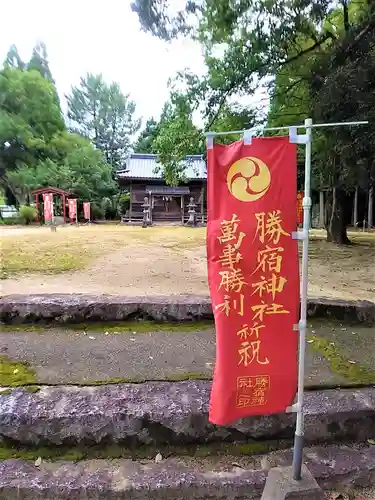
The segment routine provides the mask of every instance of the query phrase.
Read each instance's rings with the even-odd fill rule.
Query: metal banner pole
[[[311,197],[311,168],[312,146],[312,129],[317,128],[347,126],[352,126],[367,125],[369,121],[362,121],[312,124],[312,119],[306,118],[304,125],[277,127],[260,127],[249,130],[217,132],[206,132],[207,149],[212,149],[215,136],[234,134],[239,134],[243,135],[244,143],[251,143],[251,138],[252,134],[261,133],[267,131],[274,131],[289,130],[289,134],[291,142],[306,145],[305,156],[305,180],[303,204],[302,203],[304,213],[303,222],[303,231],[297,231],[292,237],[303,241],[302,262],[302,276],[300,294],[300,319],[298,327],[299,333],[299,348],[298,381],[297,402],[285,411],[295,411],[297,416],[293,456],[292,471],[293,480],[301,481],[301,477],[303,458],[304,436],[304,418],[303,407],[304,385],[305,358],[307,320],[308,265],[308,258],[309,238],[311,211],[312,202]],[[298,135],[297,129],[302,128],[306,130],[306,135]]]
[[[301,282],[300,305],[299,338],[299,357],[298,376],[297,409],[297,416],[292,465],[293,477],[294,480],[301,480],[301,473],[303,456],[304,434],[304,420],[303,407],[304,385],[305,357],[306,334],[307,322],[307,304],[308,282],[308,256],[309,238],[311,207],[312,203],[310,190],[311,170],[312,136],[312,120],[309,118],[305,120],[306,133],[305,168],[305,182],[304,187],[303,210],[304,214],[303,219],[303,233],[302,238],[303,242],[302,259],[302,277]]]

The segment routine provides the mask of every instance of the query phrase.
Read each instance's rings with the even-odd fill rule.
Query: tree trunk
[[[319,224],[321,228],[324,228],[325,226],[325,208],[324,193],[325,192],[321,191],[319,193]]]
[[[332,191],[328,191],[327,190],[325,199],[324,220],[324,226],[327,232],[327,241],[330,242],[331,240],[331,236],[329,231],[329,227],[331,218],[332,210]]]
[[[338,188],[333,188],[332,194],[327,198],[326,211],[326,219],[327,241],[335,243],[340,245],[349,244],[350,242],[347,235],[347,227],[345,219],[345,192]]]

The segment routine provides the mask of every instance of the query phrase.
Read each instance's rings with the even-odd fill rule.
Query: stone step
[[[184,500],[218,499],[239,500],[257,500],[261,498],[269,467],[289,466],[292,459],[292,450],[284,450],[261,456],[241,458],[229,456],[213,457],[202,459],[191,457],[162,459],[161,461],[99,460],[91,460],[80,462],[59,462],[11,460],[0,461],[0,498],[8,500],[38,500],[42,499],[57,500],[92,500],[97,499],[120,500],[149,500],[153,499]],[[341,492],[357,486],[368,487],[375,483],[375,446],[357,444],[349,446],[314,447],[305,449],[304,462],[323,489],[339,488]]]
[[[56,387],[42,386],[38,392],[32,393],[24,389],[15,389],[0,396],[0,422],[1,436],[16,444],[56,446],[67,444],[71,446],[82,444],[89,445],[108,443],[117,443],[131,446],[152,445],[177,445],[217,442],[281,439],[293,439],[295,428],[295,414],[288,413],[243,419],[227,427],[218,427],[208,422],[208,409],[211,384],[207,381],[187,381],[183,382],[149,382],[141,384],[124,384],[87,387],[62,386]],[[360,389],[310,391],[305,394],[305,439],[309,443],[341,441],[345,440],[362,441],[375,438],[375,387]]]
[[[169,297],[148,296],[136,297],[77,294],[41,294],[29,295],[16,294],[3,297],[0,303],[0,321],[9,324],[32,323],[83,323],[97,321],[101,322],[110,321],[123,321],[129,319],[139,318],[152,319],[156,321],[190,321],[204,319],[213,319],[211,301],[209,297],[184,295]],[[375,303],[367,301],[349,301],[321,298],[309,298],[308,303],[308,317],[337,319],[341,321],[370,325],[375,324]]]

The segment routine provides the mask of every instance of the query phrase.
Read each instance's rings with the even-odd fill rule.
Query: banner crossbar
[[[277,131],[288,130],[293,127],[298,129],[301,128],[306,128],[306,124],[299,124],[301,125],[296,125],[277,127],[254,127],[250,129],[242,130],[215,132],[209,131],[204,133],[205,137],[210,137],[212,138],[217,136],[232,135],[242,135],[248,132],[258,132]],[[343,126],[351,126],[366,125],[370,123],[367,121],[353,121],[351,122],[344,122],[326,123],[312,124],[310,128],[321,128]]]

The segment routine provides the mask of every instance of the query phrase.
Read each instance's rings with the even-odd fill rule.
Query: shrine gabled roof
[[[162,179],[162,172],[155,172],[158,166],[157,155],[151,154],[146,154],[132,153],[127,161],[124,169],[117,171],[117,177],[121,179],[123,178],[134,179]],[[187,180],[202,180],[207,178],[207,174],[206,163],[202,155],[192,155],[185,158],[184,162],[186,169],[185,171]]]
[[[36,195],[46,193],[51,193],[60,195],[64,195],[68,197],[72,195],[70,192],[62,189],[48,186],[49,187],[41,187],[33,191],[32,192],[33,195]]]

